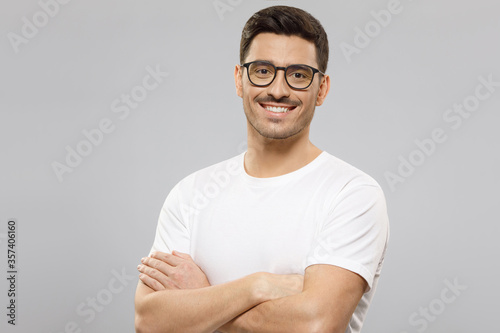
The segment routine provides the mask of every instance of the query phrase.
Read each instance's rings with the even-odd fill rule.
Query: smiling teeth
[[[282,107],[276,107],[268,106],[267,105],[266,110],[273,112],[284,113],[290,111],[290,109]]]

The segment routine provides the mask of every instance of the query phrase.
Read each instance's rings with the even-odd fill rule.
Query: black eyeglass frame
[[[259,60],[250,62],[239,65],[247,69],[247,75],[249,80],[254,86],[261,87],[265,87],[271,85],[274,81],[276,77],[278,70],[283,70],[285,75],[285,80],[290,88],[298,90],[303,90],[308,89],[313,82],[315,74],[319,73],[323,75],[327,75],[326,74],[315,68],[311,66],[303,64],[293,64],[286,67],[275,66],[274,64],[268,61]],[[310,68],[313,72],[310,84],[303,88],[297,88],[293,86],[288,82],[286,74],[288,68],[294,66],[304,66]],[[249,70],[249,66],[254,63],[265,63],[270,65],[275,68],[274,75],[271,81],[267,84],[262,85],[256,84],[251,80]]]

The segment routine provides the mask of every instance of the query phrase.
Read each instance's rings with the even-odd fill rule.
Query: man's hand
[[[137,268],[142,274],[138,275],[141,281],[155,291],[159,291],[167,289],[196,289],[211,286],[204,272],[196,264],[193,260],[190,255],[174,251],[173,250],[172,254],[160,252],[155,252],[149,257],[141,258],[141,264]]]

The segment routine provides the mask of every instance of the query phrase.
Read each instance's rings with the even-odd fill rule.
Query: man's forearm
[[[360,276],[348,270],[336,266],[319,264],[309,266],[306,270],[304,280],[304,287],[301,293],[268,301],[258,305],[218,329],[226,333],[242,332],[263,333],[274,332],[272,333],[315,332],[344,333],[359,301],[367,287],[367,282]]]
[[[249,276],[223,284],[199,289],[181,290],[166,290],[139,295],[136,299],[136,331],[140,333],[169,332],[212,332],[222,325],[261,302],[267,300],[265,294],[262,290],[258,274],[253,274]],[[143,289],[148,287],[142,285]]]
[[[284,332],[288,333],[299,332],[315,332],[321,328],[322,324],[319,319],[320,318],[318,309],[314,309],[312,304],[308,300],[307,292],[265,302],[264,302],[247,311],[218,329],[225,333],[241,333],[245,332],[262,333],[270,332],[275,333]]]

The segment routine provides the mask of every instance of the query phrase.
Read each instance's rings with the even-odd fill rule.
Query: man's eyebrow
[[[278,67],[286,67],[292,65],[308,65],[304,63],[287,63],[282,66],[276,65],[276,63],[270,60],[266,59],[256,59],[248,62],[260,61],[264,62],[268,62]]]
[[[274,65],[274,62],[270,60],[266,59],[257,59],[252,61],[259,61],[273,63]]]

